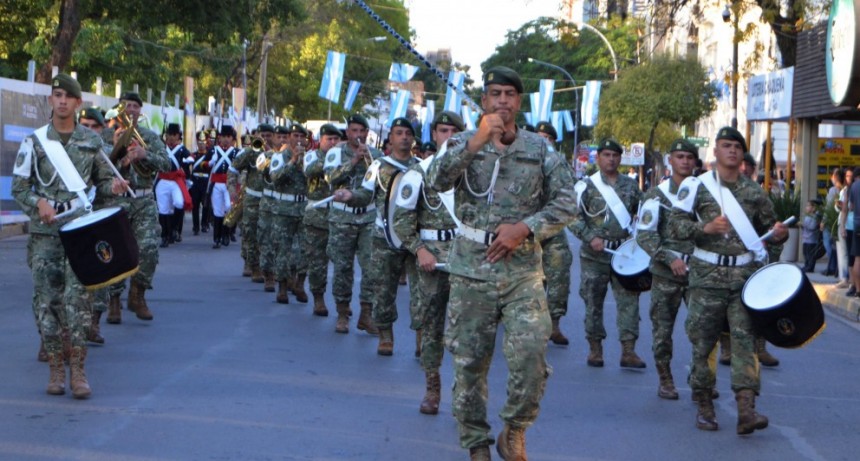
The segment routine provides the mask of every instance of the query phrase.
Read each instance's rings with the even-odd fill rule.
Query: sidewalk
[[[845,295],[848,289],[840,289],[835,286],[838,281],[836,277],[821,275],[827,263],[819,262],[814,273],[806,273],[820,299],[824,307],[830,311],[844,318],[853,322],[860,322],[860,298],[853,296],[849,297]]]

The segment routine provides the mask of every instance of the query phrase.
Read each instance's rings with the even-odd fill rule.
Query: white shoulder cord
[[[53,183],[58,175],[58,171],[55,169],[53,175],[47,183],[43,180],[39,170],[38,164],[38,160],[33,163],[37,178],[39,182],[43,187],[47,187]],[[36,154],[35,149],[32,155],[35,157]]]
[[[481,197],[488,196],[487,203],[492,205],[493,201],[493,191],[500,168],[500,158],[497,158],[494,164],[494,167],[489,187],[484,192],[480,193],[476,193],[472,188],[469,182],[468,177],[468,167],[464,172],[464,181],[467,189],[473,196],[477,197]]]
[[[429,202],[427,198],[427,193],[425,192],[426,188],[425,187],[425,183],[422,178],[421,187],[421,194],[423,198],[423,200],[427,208],[431,211],[437,211],[443,204],[440,198],[439,203],[440,201],[440,203],[434,207]]]

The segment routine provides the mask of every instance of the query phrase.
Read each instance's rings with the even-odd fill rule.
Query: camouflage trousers
[[[570,291],[571,268],[573,261],[573,257],[567,239],[566,231],[562,232],[541,242],[543,273],[544,271],[548,306],[551,318],[556,319],[566,316]]]
[[[28,241],[28,264],[32,271],[32,275],[34,291],[32,307],[38,329],[43,339],[46,351],[50,353],[62,353],[62,331],[67,330],[70,334],[72,346],[86,347],[86,336],[91,324],[91,294],[85,289],[71,269],[59,237],[41,234],[30,234]]]
[[[300,216],[297,231],[297,235],[293,242],[292,251],[293,255],[292,256],[291,270],[294,274],[303,275],[307,275],[309,265],[308,261],[304,256],[304,244],[306,231],[306,227]]]
[[[328,266],[329,259],[326,254],[326,249],[329,237],[329,229],[308,225],[304,225],[303,242],[303,257],[307,262],[307,266],[308,282],[311,293],[322,295],[326,291]]]
[[[713,389],[716,383],[716,374],[715,363],[708,360],[727,321],[729,326],[732,346],[731,373],[731,386],[733,391],[748,389],[758,392],[760,388],[759,364],[754,345],[755,336],[751,319],[741,301],[741,289],[697,288],[689,288],[688,314],[685,327],[693,348],[692,364],[688,380],[692,391]]]
[[[436,270],[429,272],[417,269],[417,278],[409,278],[410,288],[410,300],[411,328],[422,332],[421,339],[421,351],[420,362],[423,369],[428,372],[438,371],[441,365],[444,349],[443,337],[446,312],[450,291],[449,274],[444,271]]]
[[[669,365],[673,356],[673,341],[672,336],[677,316],[681,303],[687,296],[687,284],[668,279],[657,275],[652,275],[651,298],[650,310],[649,312],[652,325],[652,351],[657,365]]]
[[[396,299],[400,276],[405,269],[410,282],[416,280],[417,267],[414,255],[405,250],[395,250],[390,247],[385,238],[377,237],[371,237],[371,265],[365,273],[375,290],[373,302],[372,316],[376,326],[381,329],[389,329],[398,318]],[[415,283],[410,283],[410,294],[414,291]]]
[[[332,293],[336,303],[349,303],[352,299],[354,276],[354,262],[357,255],[362,274],[360,285],[359,301],[363,303],[373,303],[373,291],[378,288],[372,285],[367,273],[370,269],[371,247],[373,224],[354,224],[330,222],[329,229],[329,237],[326,252],[334,268],[332,286]]]
[[[298,232],[301,220],[300,216],[293,216],[273,214],[271,219],[270,236],[272,241],[271,246],[271,251],[273,251],[275,260],[273,271],[277,280],[289,280],[294,274],[292,269],[295,265],[296,254],[293,250],[294,244],[299,237]]]
[[[274,272],[276,255],[273,248],[273,243],[274,237],[272,234],[272,225],[273,213],[260,209],[257,224],[257,240],[259,252],[260,264],[260,268],[266,272]]]
[[[611,267],[609,263],[603,263],[580,257],[581,267],[581,280],[579,293],[585,304],[586,309],[585,320],[585,330],[586,338],[590,340],[604,340],[607,335],[603,320],[604,303],[608,287],[611,282],[612,292],[616,302],[617,310],[616,323],[620,341],[635,340],[639,337],[639,294],[629,291],[622,287],[615,277],[611,275]]]
[[[260,267],[260,253],[258,240],[259,200],[257,197],[250,197],[246,195],[243,206],[243,214],[241,223],[242,237],[242,248],[244,261],[250,268]]]
[[[129,199],[123,205],[129,215],[131,227],[139,247],[139,271],[130,279],[132,283],[137,283],[148,289],[152,289],[152,282],[159,259],[158,249],[161,242],[161,227],[158,221],[157,205],[152,195]],[[110,286],[110,295],[121,295],[125,288],[125,280]]]
[[[487,417],[487,403],[488,393],[487,376],[492,359],[499,323],[504,325],[503,350],[509,371],[507,383],[507,400],[500,413],[501,419],[513,426],[528,427],[536,420],[551,368],[546,362],[547,342],[552,328],[541,279],[536,277],[504,282],[482,281],[451,274],[450,280],[451,287],[447,329],[445,333],[446,345],[453,357],[455,380],[453,392],[453,413],[457,420],[461,447],[468,448],[494,443]]]

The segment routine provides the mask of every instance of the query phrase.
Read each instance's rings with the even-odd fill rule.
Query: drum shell
[[[751,308],[744,299],[744,295],[748,289],[756,289],[749,283],[755,279],[755,274],[767,268],[766,266],[752,275],[745,285],[741,297],[757,334],[775,346],[785,348],[796,348],[804,345],[816,337],[825,327],[825,317],[821,302],[812,285],[806,276],[802,274],[800,283],[793,295],[785,301],[766,309],[759,309]]]
[[[628,240],[619,247],[616,251],[618,253],[629,251],[628,246],[634,246],[634,252],[645,257],[640,263],[644,268],[632,273],[621,273],[616,267],[619,263],[618,259],[622,256],[613,255],[611,266],[612,274],[618,281],[621,286],[627,290],[638,293],[650,291],[652,283],[652,274],[648,268],[650,260],[645,252],[636,244],[635,240]]]
[[[139,248],[133,235],[127,213],[124,209],[118,207],[103,210],[107,212],[104,218],[83,226],[73,227],[76,219],[61,227],[59,235],[71,268],[83,286],[89,290],[96,290],[122,280],[136,273],[139,267]]]

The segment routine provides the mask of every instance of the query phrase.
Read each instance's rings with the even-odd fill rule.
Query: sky
[[[416,48],[422,55],[426,55],[427,51],[450,47],[454,61],[471,66],[470,77],[476,80],[481,78],[480,64],[495,52],[495,47],[504,43],[506,33],[510,30],[515,30],[525,23],[542,16],[557,16],[559,12],[560,0],[405,0],[405,5],[409,9],[410,25],[416,32]]]

